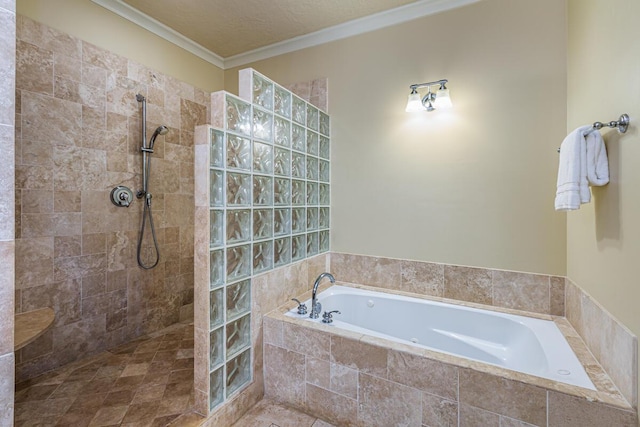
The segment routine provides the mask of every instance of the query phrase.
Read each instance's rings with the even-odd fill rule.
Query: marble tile
[[[305,261],[294,263],[287,266],[283,267],[284,279],[291,290],[287,296],[290,298],[294,296],[298,296],[312,289],[313,284],[317,276],[315,273],[310,271],[309,262]]]
[[[393,289],[400,289],[401,281],[401,261],[393,259],[337,253],[331,253],[331,270],[337,281],[367,285]]]
[[[546,390],[527,384],[467,369],[459,369],[459,399],[460,403],[483,409],[537,425],[543,425],[546,421],[547,405]]]
[[[80,194],[74,191],[55,191],[53,194],[54,212],[80,212],[81,203],[81,199]]]
[[[0,356],[0,425],[5,425],[9,426],[13,424],[14,404],[14,355],[13,352]]]
[[[44,94],[53,95],[54,81],[54,57],[53,52],[23,41],[17,39],[16,46],[16,86],[23,90]]]
[[[0,25],[3,30],[0,36],[0,70],[1,68],[0,76],[3,82],[2,88],[0,90],[0,124],[14,126],[15,114],[21,112],[16,107],[15,97],[16,59],[16,39],[15,35],[16,25],[16,17],[15,13],[4,10],[0,10]]]
[[[492,302],[492,275],[490,270],[479,268],[445,265],[444,272],[444,297],[453,299],[490,305]]]
[[[599,360],[605,370],[622,394],[633,406],[637,406],[638,398],[638,384],[636,380],[638,376],[638,346],[637,337],[608,313],[604,312],[603,320],[600,325],[602,354]]]
[[[298,407],[303,407],[305,398],[305,382],[300,380],[305,377],[305,355],[266,344],[264,346],[264,364],[265,396],[276,401],[283,402]]]
[[[355,426],[357,421],[358,405],[356,401],[315,386],[311,384],[306,384],[306,406],[310,412],[322,419],[327,420],[339,426]]]
[[[1,0],[0,3],[0,8],[13,12],[15,12],[16,9],[15,0]]]
[[[331,362],[335,363],[358,370],[363,373],[374,375],[383,378],[387,378],[388,349],[353,340],[334,335],[331,338]]]
[[[549,276],[498,270],[493,270],[493,305],[501,307],[528,311],[546,314],[550,314],[550,280]]]
[[[283,322],[266,316],[263,319],[263,324],[264,342],[273,345],[282,347],[284,345],[283,328]]]
[[[591,402],[587,399],[576,397],[554,392],[549,392],[549,410],[548,421],[550,426],[576,427],[593,426],[636,426],[638,422],[636,413],[632,411],[620,409],[597,403]]]
[[[53,236],[53,258],[62,258],[80,256],[82,249],[82,235],[74,235],[72,236]],[[52,238],[40,238],[43,239],[49,240]]]
[[[81,43],[79,39],[35,21],[22,15],[18,15],[17,37],[20,39],[45,49],[73,58],[80,59],[81,53]]]
[[[16,189],[48,189],[53,190],[53,172],[50,167],[44,166],[28,166],[16,165]]]
[[[44,166],[49,167],[53,166],[53,148],[49,141],[43,141],[21,140],[21,152],[22,156],[21,160],[16,161],[17,166],[31,165],[34,166]],[[39,189],[45,187],[49,191],[53,190],[53,188],[49,188],[43,185],[34,188]]]
[[[335,363],[331,363],[330,368],[330,390],[334,392],[353,399],[358,399],[358,371]]]
[[[59,54],[55,54],[53,60],[53,76],[77,82],[81,82],[82,74],[82,64],[80,59]]]
[[[78,321],[81,316],[81,307],[80,303],[81,287],[81,281],[78,279],[72,279],[67,281],[55,282],[53,284],[31,287],[23,290],[22,295],[22,307],[24,311],[28,311],[40,308],[50,307],[54,309],[55,315],[54,325],[59,326],[66,325]]]
[[[328,361],[306,356],[306,365],[305,370],[306,378],[306,382],[328,390],[331,388],[331,365]]]
[[[0,314],[0,356],[9,353],[13,353],[14,317],[15,295],[14,288],[15,266],[14,268],[15,258],[15,244],[13,240],[7,241],[0,241],[0,271],[4,272],[0,278],[0,307],[4,307]]]
[[[196,126],[207,124],[206,110],[206,106],[183,98],[181,101],[181,116],[180,129],[192,132],[194,131]],[[191,138],[191,145],[193,145]]]
[[[550,276],[550,314],[558,316],[565,316],[565,277]]]
[[[359,376],[360,389],[359,396],[358,421],[367,426],[390,426],[394,425],[413,426],[421,426],[422,414],[422,395],[418,390],[365,374],[361,372]]]
[[[54,240],[50,237],[39,237],[35,238],[25,238],[16,240],[15,245],[16,252],[15,267],[15,285],[17,289],[24,289],[53,283]]]
[[[318,276],[324,272],[330,271],[329,270],[327,261],[328,255],[324,254],[321,254],[305,260],[304,262],[307,264],[308,276],[306,283],[313,284]]]
[[[458,427],[458,404],[456,401],[448,400],[438,396],[432,395],[427,393],[423,393],[422,408],[422,424],[429,426],[437,426]]]
[[[403,260],[401,263],[401,275],[402,281],[399,290],[425,295],[442,297],[444,293],[444,264],[439,264],[414,261],[407,261]]]
[[[313,330],[287,322],[283,322],[283,342],[284,348],[314,357],[323,360],[329,360],[331,351],[331,346],[336,344],[332,341],[332,337],[327,333],[321,331]]]
[[[502,416],[500,416],[500,427],[536,427],[532,424],[531,424],[518,420]]]
[[[500,417],[496,414],[479,408],[464,404],[460,404],[459,427],[474,427],[478,426],[487,427],[500,427]]]
[[[458,368],[453,366],[408,353],[405,353],[393,350],[389,350],[388,359],[388,370],[389,380],[418,389],[425,392],[439,396],[454,401],[458,401]]]
[[[28,91],[24,91],[22,95],[22,135],[25,140],[49,141],[54,144],[69,146],[80,145],[81,141],[81,122],[82,106],[76,103],[46,96]]]

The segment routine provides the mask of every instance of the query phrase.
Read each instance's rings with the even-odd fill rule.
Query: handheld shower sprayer
[[[142,113],[141,133],[142,171],[142,189],[137,192],[137,197],[140,199],[144,198],[144,207],[141,228],[138,241],[137,252],[137,256],[138,264],[144,269],[149,269],[153,268],[158,264],[160,257],[159,248],[156,236],[151,208],[151,204],[152,196],[149,192],[148,185],[151,165],[150,162],[151,158],[150,155],[153,151],[155,141],[158,136],[167,134],[169,130],[166,126],[162,125],[156,128],[147,146],[146,141],[146,98],[142,95],[137,93],[136,100],[141,103]],[[151,230],[155,252],[155,260],[150,264],[145,264],[142,258],[142,249],[147,217]]]
[[[150,139],[149,144],[147,148],[150,152],[153,152],[153,146],[154,148],[155,141],[158,135],[165,135],[167,134],[169,130],[166,126],[162,125],[155,130]]]

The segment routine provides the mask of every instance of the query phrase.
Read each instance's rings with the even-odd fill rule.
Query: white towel
[[[561,144],[555,204],[555,210],[579,210],[580,204],[590,202],[591,196],[589,185],[602,186],[609,182],[608,162],[605,146],[601,134],[590,126],[584,126],[576,129],[567,136]]]

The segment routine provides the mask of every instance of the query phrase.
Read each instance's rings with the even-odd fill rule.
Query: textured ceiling
[[[412,3],[418,0],[124,0],[124,2],[185,36],[224,58],[246,52],[376,13]]]

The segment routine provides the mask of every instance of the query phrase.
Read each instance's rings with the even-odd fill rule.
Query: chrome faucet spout
[[[335,284],[335,279],[333,275],[327,272],[323,272],[325,273],[320,274],[315,281],[313,286],[312,293],[311,312],[309,317],[314,319],[319,317],[321,310],[321,306],[316,297],[318,288],[321,282],[325,277],[329,279],[332,284]]]

